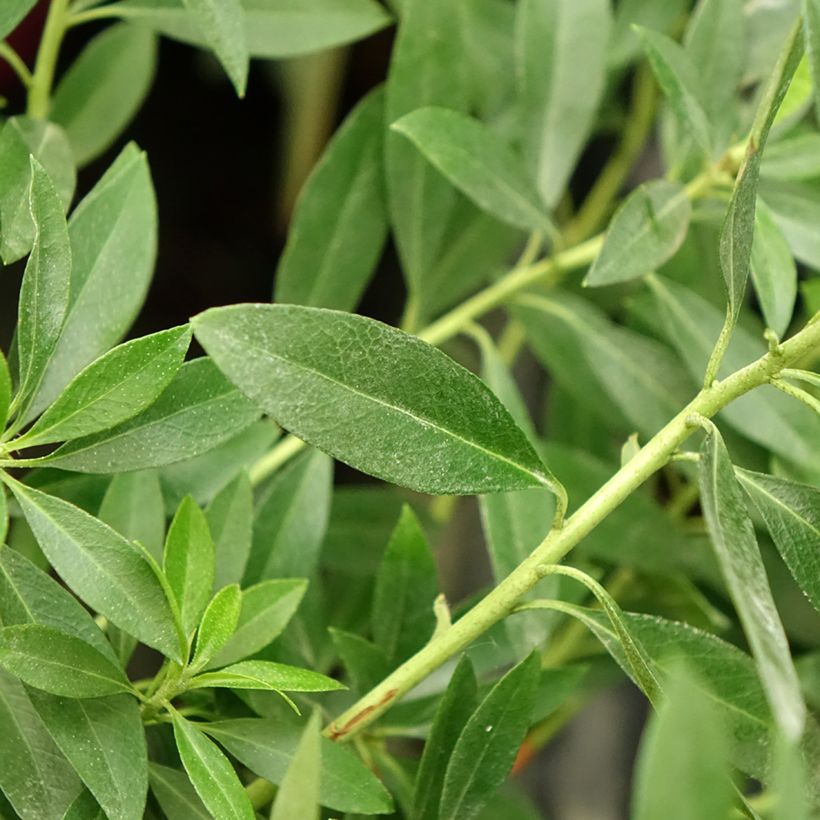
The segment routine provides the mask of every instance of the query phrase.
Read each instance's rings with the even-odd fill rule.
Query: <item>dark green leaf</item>
[[[701,500],[707,525],[727,586],[755,658],[766,693],[779,725],[788,738],[796,739],[802,733],[805,719],[805,710],[787,639],[774,602],[751,521],[746,511],[742,491],[737,481],[729,455],[717,429],[710,424],[701,452],[700,475]]]
[[[190,497],[186,497],[182,502],[170,526],[163,555],[163,570],[179,607],[183,628],[188,636],[195,629],[212,595],[214,574],[214,546],[204,514]]]
[[[354,690],[360,693],[364,694],[374,687],[390,673],[391,667],[388,657],[381,647],[356,634],[330,626],[329,631],[334,644]]]
[[[122,669],[99,651],[80,639],[51,627],[31,623],[0,628],[0,664],[8,671],[30,685],[54,694],[74,698],[90,698],[132,691],[130,685]]]
[[[310,670],[268,661],[251,660],[242,662],[211,672],[204,673],[191,679],[189,683],[190,688],[218,687],[240,689],[256,689],[295,692],[318,692],[331,691],[345,688],[342,684],[324,675]]]
[[[30,694],[33,704],[58,746],[111,820],[138,820],[143,817],[148,781],[147,758],[144,730],[135,698],[122,696],[88,699],[63,698],[32,690]]]
[[[63,816],[62,820],[106,820],[107,815],[89,790],[84,789],[74,801]]]
[[[0,485],[0,546],[4,543],[8,534],[9,524],[8,504],[5,492],[5,488]]]
[[[117,473],[165,465],[204,453],[236,435],[259,417],[259,411],[226,380],[209,359],[201,358],[184,364],[170,384],[153,405],[138,416],[112,429],[64,445],[48,458],[49,463],[64,469],[86,472]]]
[[[0,39],[4,38],[16,28],[18,23],[24,18],[35,4],[36,0],[7,0],[0,11]]]
[[[41,548],[57,571],[71,588],[90,606],[121,628],[175,660],[181,661],[181,650],[170,605],[154,570],[139,550],[102,522],[67,502],[14,482],[11,488]]]
[[[309,719],[294,753],[288,769],[279,786],[271,815],[271,820],[292,820],[298,816],[301,820],[319,820],[321,813],[319,801],[320,795],[321,761],[320,726],[318,713],[314,713]]]
[[[562,193],[592,128],[606,78],[606,46],[612,25],[609,4],[603,0],[561,0],[545,3],[535,0],[526,0],[517,6],[515,43],[525,149],[535,175],[538,190],[548,206],[554,206]]]
[[[467,722],[460,734],[448,762],[442,792],[439,817],[443,820],[466,820],[475,816],[493,793],[505,781],[528,727],[537,689],[540,665],[538,655],[534,653],[510,671],[494,686]]]
[[[78,166],[86,165],[109,147],[134,117],[150,88],[154,76],[156,61],[156,38],[150,30],[140,26],[119,24],[106,29],[90,41],[62,78],[53,95],[49,118],[64,128]]]
[[[247,472],[242,470],[235,479],[216,495],[206,511],[207,522],[215,545],[215,570],[214,585],[217,590],[229,584],[239,583],[242,579],[251,549],[253,522],[253,492]]]
[[[193,820],[212,820],[212,816],[206,809],[193,787],[188,777],[184,772],[154,763],[149,762],[149,778],[151,790],[165,815],[170,818],[189,818]]]
[[[213,598],[204,612],[198,631],[194,654],[191,664],[194,668],[202,668],[212,659],[214,655],[226,645],[235,631],[238,624],[242,605],[242,594],[237,583],[222,588]]]
[[[174,710],[172,714],[175,740],[184,767],[197,793],[211,814],[220,820],[254,820],[254,812],[250,801],[230,762],[214,743],[194,724],[186,720]]]
[[[4,430],[8,417],[8,413],[12,398],[13,387],[7,361],[1,349],[0,352],[0,430]]]
[[[379,89],[367,96],[351,113],[336,133],[306,182],[299,197],[276,275],[274,297],[277,302],[323,307],[349,311],[355,308],[382,252],[387,233],[386,207],[382,171],[382,154],[384,111],[384,93]]]
[[[637,278],[655,270],[671,258],[681,245],[687,233],[691,212],[691,205],[686,191],[680,184],[663,180],[656,180],[644,184],[633,190],[616,212],[606,234],[603,247],[584,280],[586,286],[608,285]]]
[[[363,317],[302,307],[252,305],[213,309],[193,319],[197,337],[227,374],[287,429],[352,466],[386,480],[428,493],[473,493],[516,489],[547,484],[550,478],[524,436],[485,385],[434,347],[399,331]]]
[[[157,562],[161,562],[165,532],[165,516],[162,492],[157,473],[151,470],[145,470],[137,472],[118,474],[112,479],[104,497],[98,515],[100,519],[130,541],[136,541],[143,545]]]
[[[443,108],[427,107],[413,111],[391,124],[391,129],[408,138],[428,161],[453,184],[481,208],[502,221],[529,231],[551,232],[551,225],[538,193],[522,161],[507,142],[477,120],[455,111]]]

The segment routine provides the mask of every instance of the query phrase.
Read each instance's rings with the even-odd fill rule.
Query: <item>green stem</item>
[[[773,386],[795,399],[802,402],[820,416],[820,400],[803,390],[786,382],[778,378],[774,378],[771,382]]]
[[[32,74],[22,59],[12,47],[5,40],[0,43],[0,59],[3,59],[10,66],[21,82],[24,87],[28,88],[32,81]]]
[[[52,0],[46,20],[29,89],[27,113],[32,118],[44,119],[48,116],[51,93],[59,50],[68,24],[68,0]]]
[[[303,449],[306,445],[302,440],[292,435],[289,435],[283,438],[253,465],[249,472],[251,483],[255,486],[277,471],[281,466]]]
[[[246,788],[246,792],[255,811],[259,811],[273,801],[277,791],[277,787],[268,781],[260,778],[251,782]]]

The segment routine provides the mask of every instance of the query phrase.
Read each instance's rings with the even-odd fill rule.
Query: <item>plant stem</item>
[[[285,463],[305,447],[305,442],[292,435],[288,435],[281,439],[263,456],[253,465],[249,472],[250,481],[255,486],[274,473]]]
[[[68,24],[68,0],[52,0],[46,20],[29,89],[27,109],[28,117],[43,119],[47,117],[50,103],[50,97],[59,50]]]
[[[3,59],[10,66],[21,82],[26,89],[30,86],[32,79],[32,75],[25,63],[15,50],[5,40],[0,43],[0,59]]]
[[[540,567],[558,563],[591,531],[649,478],[656,471],[665,465],[681,444],[697,427],[694,416],[712,417],[730,402],[754,388],[767,383],[783,369],[820,345],[820,313],[802,331],[783,344],[777,351],[771,352],[722,381],[704,389],[621,469],[557,529],[553,529],[535,550],[491,592],[445,632],[437,636],[327,727],[324,733],[331,738],[342,741],[351,738],[386,711],[395,701],[511,612],[515,605],[541,578]]]

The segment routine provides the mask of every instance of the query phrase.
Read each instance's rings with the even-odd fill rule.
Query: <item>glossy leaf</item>
[[[259,411],[233,387],[207,358],[200,358],[184,364],[170,384],[153,405],[138,416],[112,429],[68,443],[48,457],[48,462],[60,468],[82,472],[118,473],[165,465],[201,454],[237,435],[259,417]]]
[[[109,527],[70,503],[14,482],[11,488],[41,548],[61,577],[87,604],[126,631],[175,660],[181,661],[181,650],[170,605],[154,570],[140,551]]]
[[[206,518],[215,546],[215,568],[214,585],[217,590],[229,584],[239,583],[242,579],[251,549],[253,520],[253,496],[251,484],[247,472],[243,471],[216,496],[206,510]]]
[[[57,744],[105,812],[105,816],[117,820],[138,820],[143,817],[148,781],[147,758],[145,735],[137,703],[134,698],[123,696],[84,699],[64,698],[32,690],[30,696],[37,711]]]
[[[274,301],[349,311],[356,307],[381,255],[387,233],[387,223],[382,164],[384,109],[383,90],[377,90],[366,97],[352,112],[334,135],[304,186],[298,200],[275,278]]]
[[[209,603],[204,613],[198,631],[194,654],[191,664],[194,668],[202,668],[212,659],[214,655],[226,645],[235,631],[239,621],[242,602],[242,594],[237,583],[222,588]]]
[[[515,489],[546,484],[550,479],[528,442],[493,395],[481,382],[435,348],[411,336],[364,317],[300,307],[249,305],[212,309],[194,318],[196,336],[227,375],[280,423],[301,438],[362,471],[425,493],[472,493]]]
[[[178,605],[185,633],[190,634],[198,623],[212,594],[214,573],[214,546],[204,514],[190,497],[186,497],[181,504],[169,528],[163,556],[163,570]]]
[[[36,0],[8,0],[0,11],[0,38],[4,38],[16,28],[18,23],[24,18],[35,4]]]
[[[211,814],[221,820],[253,820],[254,812],[250,801],[230,762],[214,743],[195,725],[173,711],[172,715],[175,741],[184,767],[197,793]]]
[[[269,661],[245,661],[194,677],[189,683],[189,688],[221,687],[239,689],[256,689],[293,692],[322,692],[346,688],[333,679],[314,671]]]
[[[701,501],[709,533],[729,591],[755,658],[766,693],[779,725],[788,738],[796,739],[802,732],[805,719],[805,710],[787,639],[773,599],[751,521],[745,509],[742,491],[736,479],[730,458],[722,439],[715,426],[710,426],[701,451],[700,476]]]
[[[297,817],[307,820],[319,820],[321,813],[319,801],[320,795],[321,762],[320,725],[318,713],[314,713],[310,718],[295,751],[289,767],[279,786],[271,814],[271,820],[290,820]]]
[[[13,386],[7,361],[1,349],[0,352],[0,429],[4,430],[8,419],[8,412],[12,400]]]
[[[642,185],[631,192],[616,212],[607,231],[603,246],[584,280],[586,286],[610,285],[639,277],[653,271],[670,259],[679,248],[687,233],[691,212],[691,205],[685,189],[680,184],[663,180],[656,180]]]
[[[548,233],[551,229],[551,223],[545,212],[538,193],[532,182],[522,161],[507,142],[477,120],[446,108],[427,107],[418,109],[392,123],[391,129],[409,139],[427,160],[456,187],[482,209],[504,222],[523,229]]]
[[[545,203],[551,207],[556,204],[566,185],[591,129],[604,90],[606,75],[606,46],[612,25],[609,4],[603,0],[561,0],[544,4],[538,0],[526,0],[517,7],[515,39],[516,62],[525,150],[535,174],[536,185]]]
[[[149,777],[150,787],[153,794],[166,816],[171,817],[185,817],[194,820],[212,820],[212,816],[207,810],[194,789],[187,775],[183,772],[150,761],[149,766]]]
[[[242,591],[241,609],[238,623],[234,633],[223,649],[219,651],[209,666],[222,666],[233,663],[257,652],[273,641],[282,631],[299,606],[307,586],[307,582],[300,579],[274,579],[261,582]]]
[[[207,724],[207,731],[241,762],[257,774],[273,783],[281,783],[298,744],[301,731],[298,723],[276,719],[243,718]],[[322,770],[320,784],[321,804],[340,812],[371,814],[389,813],[393,810],[391,797],[377,777],[350,751],[340,744],[321,738]]]
[[[214,52],[225,70],[240,97],[244,97],[249,67],[249,55],[244,22],[243,10],[239,0],[182,0],[184,6],[190,13],[197,28],[208,45]]]
[[[135,416],[152,404],[169,384],[181,366],[191,340],[190,328],[182,326],[130,341],[120,345],[98,359],[79,373],[25,435],[20,444],[25,447],[79,438],[110,428]]]
[[[90,698],[132,691],[122,669],[96,649],[80,639],[50,627],[37,624],[23,624],[0,628],[0,663],[6,670],[32,686],[57,695],[75,698]]]
[[[97,517],[127,539],[141,543],[157,561],[161,563],[165,532],[165,516],[162,491],[157,473],[151,470],[115,475],[107,489]]]
[[[77,164],[82,167],[105,151],[128,125],[140,107],[152,84],[156,63],[156,38],[152,32],[144,27],[120,24],[106,29],[89,42],[61,79],[53,95],[49,117],[64,128]]]
[[[493,793],[505,780],[528,727],[538,682],[539,670],[538,655],[532,654],[506,674],[490,691],[466,723],[455,744],[446,769],[439,812],[439,818],[450,820],[474,817]]]
[[[815,607],[820,612],[820,489],[781,478],[736,468],[736,475],[763,519],[774,543],[798,584]]]

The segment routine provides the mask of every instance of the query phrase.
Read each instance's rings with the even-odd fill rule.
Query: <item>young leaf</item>
[[[8,413],[12,398],[13,387],[7,361],[1,349],[0,352],[0,430],[4,430],[8,419]]]
[[[155,401],[171,381],[181,366],[191,340],[190,328],[186,325],[127,342],[115,348],[92,363],[77,375],[58,398],[16,444],[25,447],[80,438],[112,427],[137,415]]]
[[[409,506],[405,505],[384,553],[376,578],[371,613],[371,626],[374,638],[391,661],[400,662],[422,647],[432,636],[435,626],[433,603],[439,590],[435,560],[417,518]]]
[[[442,820],[453,820],[474,817],[493,793],[505,781],[528,727],[537,689],[540,667],[538,656],[535,652],[510,671],[493,687],[467,722],[460,734],[451,754],[445,773],[439,815]]]
[[[194,318],[195,334],[229,377],[284,426],[303,439],[360,470],[422,492],[445,494],[509,490],[548,484],[550,478],[529,443],[491,392],[475,377],[437,349],[409,335],[364,317],[310,308],[269,305],[242,305],[209,310]],[[435,392],[424,386],[436,384]]]
[[[31,154],[39,161],[54,185],[65,212],[72,197],[76,180],[76,175],[71,149],[65,134],[59,126],[42,120],[18,116],[7,119],[0,132],[0,227],[0,255],[6,266],[21,258],[31,250],[35,229],[29,205],[31,182]]]
[[[751,498],[764,521],[774,543],[798,584],[817,610],[820,611],[820,492],[818,488],[797,483],[786,479],[736,468],[736,474],[742,486]]]
[[[0,735],[4,739],[0,746],[0,788],[22,820],[62,820],[64,814],[81,789],[81,784],[71,766],[62,755],[33,707],[24,687],[20,682],[0,669]]]
[[[30,695],[33,704],[58,746],[105,812],[104,816],[121,820],[138,820],[143,817],[148,781],[146,741],[138,706],[134,698],[123,696],[83,699],[63,698],[32,689]]]
[[[335,627],[329,627],[329,632],[342,664],[354,690],[359,693],[364,694],[374,687],[389,674],[392,668],[388,657],[381,647],[358,635]]]
[[[532,231],[550,232],[551,224],[536,190],[522,161],[507,142],[477,120],[455,111],[443,108],[427,107],[413,111],[392,124],[391,129],[409,139],[429,162],[454,185],[482,209],[512,226]]]
[[[191,664],[194,669],[203,668],[213,657],[220,650],[226,645],[235,631],[239,622],[242,600],[242,594],[238,584],[235,583],[224,587],[214,596],[204,613],[198,630],[194,654]]]
[[[204,514],[189,495],[182,502],[170,526],[163,555],[163,570],[178,605],[185,633],[190,635],[197,625],[212,595],[214,572],[214,546]]]
[[[23,624],[0,628],[0,663],[6,670],[30,685],[54,694],[74,698],[89,698],[133,691],[122,669],[96,649],[78,638],[50,627],[37,624]]]
[[[249,55],[242,10],[239,0],[182,0],[184,6],[192,15],[200,32],[223,66],[239,97],[243,97],[245,93],[249,64]]]
[[[321,737],[318,713],[313,713],[308,721],[285,776],[281,780],[271,815],[271,820],[290,820],[297,817],[304,820],[319,820],[321,814],[320,802],[321,752],[320,741]]]
[[[49,118],[63,127],[69,140],[76,163],[80,166],[86,165],[109,147],[134,117],[150,88],[155,73],[157,44],[155,35],[145,27],[121,24],[107,28],[90,41],[61,79],[53,95]]]
[[[167,817],[184,817],[193,820],[212,820],[212,816],[207,810],[194,789],[188,776],[183,772],[150,761],[149,766],[149,776],[150,788],[160,807]]]
[[[726,734],[721,722],[721,715],[703,691],[692,682],[685,668],[680,667],[670,677],[666,696],[657,713],[651,717],[642,741],[637,764],[637,776],[632,817],[636,820],[653,820],[662,817],[672,820],[701,820],[708,817],[727,817],[733,801]]]
[[[295,692],[320,692],[344,689],[343,685],[333,679],[314,671],[268,661],[251,660],[242,662],[211,672],[204,673],[191,679],[189,688],[219,687],[241,689],[256,689]]]
[[[537,187],[544,202],[550,207],[555,205],[564,189],[592,127],[606,79],[606,48],[611,26],[610,5],[603,0],[561,0],[544,4],[538,0],[526,0],[518,4],[516,16],[515,46],[525,150],[535,173]]]
[[[194,724],[182,717],[177,711],[173,709],[172,714],[175,741],[184,767],[197,793],[211,814],[221,820],[254,820],[254,812],[250,800],[230,762],[214,743]]]
[[[381,254],[387,234],[387,223],[382,164],[384,109],[384,94],[380,88],[366,97],[351,113],[334,135],[304,186],[297,202],[287,240],[275,277],[274,301],[349,311],[355,308]]]
[[[671,258],[681,245],[687,234],[691,212],[691,205],[686,191],[680,184],[663,180],[655,180],[642,185],[631,192],[616,212],[607,231],[603,246],[584,280],[586,286],[608,285],[640,277],[655,270]]]
[[[282,781],[299,742],[301,727],[299,723],[280,719],[242,718],[206,724],[204,728],[241,762],[257,774],[276,785]],[[375,775],[352,753],[342,745],[322,737],[321,742],[322,769],[320,781],[320,803],[335,811],[355,814],[382,814],[394,811],[389,793]]]
[[[785,334],[792,317],[797,293],[797,270],[790,248],[771,211],[762,201],[757,200],[754,232],[751,254],[751,272],[754,285],[767,326],[781,337]]]
[[[426,740],[417,776],[413,800],[413,817],[417,820],[437,820],[439,804],[447,765],[457,741],[477,704],[477,684],[475,674],[469,658],[464,654],[456,666],[445,693],[440,701],[429,733]]]
[[[282,631],[297,609],[307,587],[307,581],[299,579],[272,579],[252,586],[242,591],[241,610],[236,630],[227,643],[217,654],[208,666],[212,668],[233,663],[257,652],[273,641]]]
[[[436,0],[407,0],[403,7],[396,43],[393,49],[386,90],[386,124],[391,124],[407,113],[424,106],[440,106],[461,111],[467,103],[467,89],[462,67],[462,50],[458,25],[454,25],[452,10]],[[439,253],[455,196],[452,186],[399,134],[387,132],[385,147],[387,196],[393,229],[405,277],[411,292],[422,291],[422,283]]]
[[[16,340],[19,364],[18,394],[23,403],[30,401],[41,382],[48,361],[56,345],[69,302],[69,287],[72,265],[67,228],[61,202],[54,186],[42,166],[32,157],[31,171],[30,213],[35,226],[34,242],[20,289],[19,308]]]
[[[202,454],[233,437],[253,423],[259,417],[259,410],[231,385],[208,358],[200,358],[184,364],[166,389],[152,406],[136,417],[112,429],[65,444],[47,458],[48,462],[60,468],[82,472],[118,473],[166,465]]]
[[[126,631],[175,660],[182,661],[179,638],[174,625],[174,617],[164,591],[153,569],[140,551],[103,523],[71,504],[13,481],[10,486],[41,548],[53,566],[69,586],[90,606]]]
[[[701,452],[700,475],[701,501],[709,533],[729,591],[755,658],[766,693],[777,721],[786,736],[795,740],[802,733],[805,720],[805,706],[801,695],[786,636],[775,606],[751,522],[745,509],[742,491],[737,481],[729,455],[717,429],[710,423]]]
[[[217,590],[230,584],[242,582],[252,545],[253,516],[253,491],[247,472],[242,470],[236,478],[214,497],[206,512],[206,518],[215,546],[215,568],[214,585]]]

